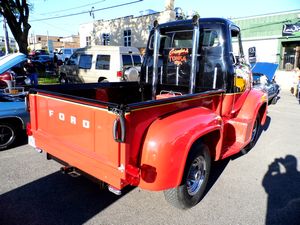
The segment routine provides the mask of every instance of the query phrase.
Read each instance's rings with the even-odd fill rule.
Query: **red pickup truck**
[[[99,83],[40,86],[31,90],[29,95],[30,123],[27,128],[30,145],[47,153],[47,159],[53,159],[63,164],[66,171],[74,171],[94,177],[102,184],[107,184],[109,190],[117,194],[127,185],[138,186],[147,190],[164,191],[166,199],[175,206],[184,209],[194,206],[201,200],[209,177],[211,162],[223,159],[253,146],[258,138],[259,128],[265,123],[267,107],[267,94],[252,88],[252,76],[249,66],[245,64],[239,28],[230,21],[220,18],[202,19],[194,18],[190,20],[176,21],[160,25],[156,23],[150,35],[141,71],[140,82]]]

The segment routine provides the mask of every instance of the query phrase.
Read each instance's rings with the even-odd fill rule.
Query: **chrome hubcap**
[[[189,170],[187,178],[187,182],[186,182],[188,194],[192,196],[196,194],[198,194],[197,193],[201,187],[202,184],[205,179],[206,175],[206,164],[205,160],[203,156],[198,156],[193,162]]]
[[[4,146],[11,142],[13,138],[14,134],[14,131],[8,126],[4,125],[0,125],[0,147]]]

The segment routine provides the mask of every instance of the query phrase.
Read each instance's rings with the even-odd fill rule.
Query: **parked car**
[[[24,69],[23,71],[23,66],[27,59],[26,55],[22,53],[16,53],[12,54],[9,54],[4,56],[0,58],[0,88],[12,87],[15,84],[19,84],[24,83],[25,78],[26,80],[26,75]]]
[[[63,63],[67,61],[71,56],[78,48],[62,48],[58,51],[57,58],[58,56],[58,61],[62,61],[60,62]]]
[[[140,53],[138,49],[134,47],[110,46],[89,46],[89,47],[78,49],[70,58],[64,65],[60,66],[59,73],[59,79],[60,83],[80,83],[103,82],[115,82],[127,80],[130,81],[137,81],[139,78],[139,73],[141,65],[141,58]]]
[[[19,88],[9,89],[7,88],[0,91],[0,105],[1,103],[0,112],[0,150],[9,148],[14,145],[14,144],[23,133],[25,133],[26,124],[29,122],[29,115],[26,109],[25,102],[25,97],[26,93],[23,88]]]
[[[268,103],[271,104],[276,104],[277,100],[278,100],[280,91],[280,87],[276,82],[274,77],[278,64],[273,63],[259,62],[255,64],[254,65],[252,69],[253,77],[253,84],[255,88],[262,89],[266,91],[268,95]]]
[[[53,57],[52,57],[49,55],[38,55],[34,57],[33,56],[32,61],[33,63],[39,71],[50,71],[54,70],[54,66]]]
[[[49,52],[43,49],[36,49],[38,50],[34,50],[29,53],[29,57],[31,58],[35,57],[39,55],[49,55]]]

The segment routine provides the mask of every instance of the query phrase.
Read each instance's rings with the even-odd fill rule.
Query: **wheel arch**
[[[251,119],[256,118],[257,115],[259,115],[261,119],[260,121],[262,126],[265,123],[266,119],[267,109],[268,105],[268,101],[267,94],[262,91],[254,90],[252,90],[247,97],[242,107],[237,116],[237,117],[245,119]]]
[[[99,77],[98,78],[98,83],[104,81],[104,80],[108,80],[107,77],[101,76]]]
[[[7,117],[3,118],[0,118],[0,123],[3,122],[1,123],[11,124],[15,126],[15,128],[17,128],[19,130],[25,129],[26,125],[23,120],[19,117]]]
[[[267,113],[267,103],[263,103],[260,107],[258,111],[258,114],[260,118],[260,124],[263,125],[264,125],[265,121],[266,121]]]

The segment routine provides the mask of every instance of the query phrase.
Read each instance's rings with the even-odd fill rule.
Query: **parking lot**
[[[186,211],[179,210],[166,203],[162,192],[151,192],[135,188],[129,188],[121,196],[117,196],[107,191],[100,191],[98,185],[83,177],[73,177],[59,173],[60,165],[53,161],[46,160],[45,153],[39,154],[25,142],[18,147],[0,152],[0,224],[44,224],[153,224],[274,224],[300,224],[300,147],[299,143],[300,125],[300,106],[295,98],[289,93],[285,91],[276,105],[270,105],[266,124],[263,128],[258,141],[254,148],[246,154],[241,154],[221,162],[214,163],[207,192],[203,200],[195,207]],[[298,168],[293,167],[297,160]]]

